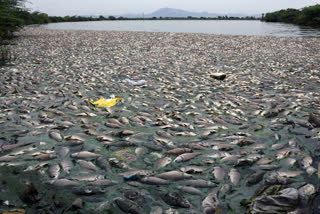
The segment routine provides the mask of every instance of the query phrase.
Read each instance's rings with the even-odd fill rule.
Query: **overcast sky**
[[[69,15],[118,15],[132,13],[150,13],[158,9],[166,7],[197,12],[224,13],[235,13],[258,14],[289,8],[295,8],[299,9],[303,7],[313,5],[320,2],[320,0],[26,0],[30,2],[25,5],[33,11],[38,11],[46,13],[50,15],[62,16]]]

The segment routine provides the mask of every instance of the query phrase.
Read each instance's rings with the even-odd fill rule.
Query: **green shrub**
[[[0,65],[3,65],[13,59],[11,52],[11,51],[8,45],[0,44]]]

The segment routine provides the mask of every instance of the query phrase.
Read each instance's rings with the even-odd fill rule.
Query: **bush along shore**
[[[262,21],[271,22],[280,22],[296,24],[309,26],[320,27],[320,6],[318,3],[317,5],[306,7],[300,10],[296,9],[291,9],[291,8],[284,10],[280,10],[275,12],[267,13],[262,17]]]
[[[29,213],[211,213],[217,212],[226,213],[319,213],[319,179],[318,166],[320,162],[320,79],[319,38],[297,38],[168,33],[81,31],[51,30],[28,27],[18,33],[13,51],[18,56],[12,65],[0,67],[0,192],[0,210],[5,212],[14,209],[20,209]],[[108,99],[121,98],[106,107],[100,107],[93,103],[101,98]]]

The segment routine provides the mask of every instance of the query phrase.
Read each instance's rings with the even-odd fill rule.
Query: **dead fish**
[[[184,184],[190,186],[196,187],[199,188],[209,188],[216,187],[217,185],[207,180],[199,179],[192,179],[184,181]]]
[[[306,128],[311,129],[313,128],[312,124],[307,121],[303,120],[296,119],[295,122],[297,124],[301,126]]]
[[[265,173],[263,172],[257,172],[255,173],[254,173],[248,176],[247,182],[246,185],[249,186],[254,185],[258,183],[262,180]]]
[[[144,213],[135,202],[131,201],[132,200],[125,199],[118,197],[119,198],[115,198],[114,201],[119,208],[121,210],[126,213],[137,214],[144,214]]]
[[[73,126],[75,126],[75,124],[71,122],[67,121],[61,121],[57,123],[57,128],[60,129],[67,129]]]
[[[157,169],[157,170],[161,168],[165,167],[171,163],[172,161],[173,160],[169,157],[166,157],[162,158],[157,161],[155,169]]]
[[[196,134],[192,132],[188,132],[184,131],[185,132],[176,132],[175,135],[178,136],[185,136],[189,137],[196,136]]]
[[[236,145],[243,147],[241,146],[245,146],[250,145],[255,143],[255,141],[247,139],[239,139],[241,140],[237,140],[230,143]]]
[[[81,118],[80,121],[84,124],[89,124],[90,122],[88,118]]]
[[[202,195],[202,192],[199,190],[193,187],[187,186],[177,186],[177,190],[178,189],[186,193],[188,193],[192,195]]]
[[[116,123],[114,123],[106,122],[105,125],[106,126],[110,128],[121,128],[122,126],[122,124],[120,125]]]
[[[71,135],[69,136],[65,136],[64,139],[74,141],[78,141],[82,142],[86,141],[86,139],[78,135]]]
[[[308,155],[304,157],[301,161],[301,163],[302,167],[306,169],[307,168],[312,165],[313,161],[311,156]]]
[[[71,177],[72,180],[85,181],[94,181],[104,179],[104,176],[103,175],[87,174],[81,174],[77,175]]]
[[[160,194],[160,196],[164,202],[171,206],[182,208],[190,208],[191,205],[189,201],[181,195],[177,193],[166,193],[164,194]]]
[[[42,162],[38,163],[34,165],[29,166],[23,171],[28,171],[37,170],[42,169],[40,168],[44,167],[48,165],[48,162]]]
[[[144,177],[139,180],[141,183],[151,185],[169,185],[171,182],[167,180],[156,177],[155,177],[149,176],[151,177]]]
[[[89,135],[91,135],[96,136],[100,134],[96,131],[92,129],[86,129],[84,132]]]
[[[278,152],[277,151],[276,158],[278,160],[279,160],[283,159],[287,157],[291,154],[291,150],[289,149],[284,149],[282,150]]]
[[[71,161],[67,159],[63,159],[60,164],[63,170],[68,174],[69,174],[73,167],[73,165],[72,161]]]
[[[50,165],[47,171],[48,174],[50,178],[55,178],[56,180],[59,176],[60,172],[60,166],[57,164],[53,164],[51,165]]]
[[[117,125],[122,126],[122,124],[118,119],[114,118],[111,118],[107,120],[109,123],[119,124]]]
[[[278,169],[277,174],[282,177],[286,177],[290,178],[299,176],[299,175],[303,174],[303,171],[299,171],[283,170],[279,170]]]
[[[42,161],[51,160],[56,158],[58,157],[54,154],[40,154],[33,157],[29,158],[26,158],[26,160],[38,160]]]
[[[225,184],[221,187],[220,191],[222,194],[223,195],[224,195],[228,193],[232,190],[232,186],[229,184]]]
[[[200,173],[201,173],[207,170],[208,168],[200,166],[190,165],[191,166],[182,167],[181,166],[180,171],[191,174]]]
[[[237,162],[237,160],[242,156],[238,155],[228,155],[224,157],[219,161],[222,163],[226,163],[233,164]]]
[[[124,130],[117,132],[113,132],[112,135],[115,136],[119,137],[123,137],[131,135],[132,135],[136,132],[129,130]]]
[[[288,144],[291,148],[295,148],[297,146],[297,142],[294,140],[289,140]]]
[[[258,165],[263,165],[268,164],[273,162],[273,159],[271,158],[262,158],[258,161],[257,162]]]
[[[278,144],[274,144],[271,146],[271,150],[278,150],[283,148],[289,144],[287,143],[276,143]]]
[[[202,153],[184,153],[180,155],[173,161],[177,163],[182,162],[188,161],[192,159],[201,154]]]
[[[69,153],[70,149],[69,147],[61,147],[58,149],[58,153],[61,159],[62,158],[63,158]]]
[[[295,165],[297,161],[295,159],[291,158],[286,158],[284,161],[286,165],[292,166]]]
[[[111,186],[119,184],[119,183],[120,182],[106,179],[99,179],[101,180],[97,180],[88,182],[88,185],[95,186]]]
[[[212,147],[213,150],[226,151],[230,151],[234,149],[234,145],[230,144],[221,144],[223,143],[216,145]]]
[[[205,214],[215,214],[220,202],[219,202],[217,194],[217,192],[219,191],[215,190],[208,194],[208,196],[202,201],[202,205]]]
[[[72,181],[68,179],[56,179],[50,182],[50,183],[54,185],[54,186],[61,187],[71,187],[81,185],[78,182]]]
[[[111,167],[108,160],[106,158],[102,157],[98,157],[96,160],[96,162],[97,166],[106,171],[107,172],[111,172]]]
[[[38,116],[41,118],[46,118],[48,116],[45,112],[41,111],[42,112],[39,112]]]
[[[173,142],[167,139],[163,138],[155,137],[154,140],[165,146],[169,147],[170,148],[174,148],[176,147]]]
[[[312,175],[319,170],[317,170],[317,169],[311,166],[308,166],[306,169],[306,171],[308,175]]]
[[[192,175],[182,172],[178,171],[168,171],[170,172],[165,172],[154,176],[156,177],[165,179],[174,180],[179,180],[188,179],[192,178]]]
[[[157,132],[156,130],[156,134],[160,137],[167,138],[172,138],[173,136],[168,132],[163,131],[159,130]]]
[[[232,184],[237,185],[239,184],[241,177],[241,176],[238,170],[233,168],[232,168],[229,173],[228,176],[229,174],[230,179]]]
[[[59,142],[60,142],[64,139],[63,138],[58,130],[51,130],[49,133],[49,137],[50,137],[55,140]]]
[[[191,153],[192,151],[191,149],[187,148],[174,148],[176,149],[172,149],[164,152],[165,154],[180,155],[184,153]]]
[[[101,156],[102,155],[94,153],[87,151],[80,151],[82,152],[77,152],[70,155],[70,157],[75,158],[82,159],[93,158]]]
[[[110,142],[114,141],[114,138],[113,138],[109,136],[103,135],[99,135],[101,136],[97,136],[96,139],[100,141],[106,141]]]
[[[267,170],[272,170],[280,168],[280,165],[265,164],[262,164],[257,167],[258,169]]]
[[[32,144],[30,143],[17,143],[17,144],[1,145],[0,146],[0,152],[6,152],[14,149],[20,147],[26,146]]]
[[[132,169],[127,163],[116,158],[109,158],[108,160],[110,164],[111,165],[118,168],[123,169]]]
[[[137,157],[141,156],[144,152],[145,151],[144,147],[139,147],[135,149],[135,153],[137,156]]]
[[[129,120],[125,117],[121,117],[119,121],[123,124],[125,125],[129,125],[130,124]]]
[[[319,116],[316,114],[311,112],[310,111],[308,120],[312,125],[313,123],[314,127],[319,128],[320,126],[320,116]]]
[[[77,162],[81,167],[95,171],[98,171],[98,167],[97,169],[96,165],[89,161],[83,160],[77,160]]]
[[[217,180],[220,182],[224,180],[226,173],[224,169],[218,166],[219,167],[214,167],[214,169],[212,173],[216,179]]]
[[[142,177],[149,176],[153,174],[153,171],[149,170],[143,170],[137,169],[139,170],[132,170],[120,173],[118,174],[122,176],[127,176],[136,175]]]
[[[204,131],[201,135],[202,136],[208,136],[214,134],[218,132],[217,130],[208,130]]]

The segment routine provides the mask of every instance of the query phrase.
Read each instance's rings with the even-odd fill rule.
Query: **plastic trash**
[[[126,176],[122,177],[125,179],[123,180],[129,181],[133,181],[138,180],[139,176],[137,174],[134,174]]]
[[[3,214],[25,214],[25,210],[23,209],[13,209],[3,212]]]
[[[117,98],[105,100],[102,96],[100,99],[94,102],[91,98],[89,101],[89,102],[97,107],[111,107],[117,104],[117,102],[122,100],[122,98]]]
[[[143,80],[135,81],[129,79],[125,79],[125,81],[134,86],[139,86],[144,85],[148,82],[147,81],[142,79]]]

